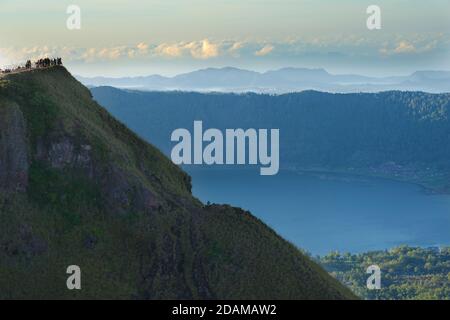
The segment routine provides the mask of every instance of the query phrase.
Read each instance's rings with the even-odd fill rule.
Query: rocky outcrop
[[[140,211],[151,212],[159,208],[159,203],[156,196],[135,176],[125,172],[120,166],[110,164],[106,165],[94,159],[92,145],[87,141],[80,142],[81,137],[74,137],[66,135],[45,139],[40,138],[37,142],[35,159],[56,170],[74,169],[82,173],[100,187],[101,196],[104,200],[104,205],[108,212],[118,213],[120,214],[135,211]]]
[[[28,183],[29,158],[27,145],[25,121],[22,113],[17,104],[4,100],[0,100],[0,189],[11,191],[17,191],[21,192],[25,191]]]
[[[143,211],[149,213],[161,207],[156,196],[135,177],[124,172],[120,167],[112,165],[107,170],[104,175],[105,179],[104,178],[100,186],[105,200],[105,204],[108,210],[123,213],[129,212],[133,210],[138,211]]]
[[[94,174],[94,166],[92,158],[92,147],[87,143],[76,143],[75,138],[68,136],[64,136],[46,141],[41,138],[37,140],[36,155],[36,159],[46,163],[52,168],[57,169],[72,168],[81,169],[88,177],[93,178]]]

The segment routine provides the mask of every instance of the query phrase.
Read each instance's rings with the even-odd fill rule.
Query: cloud
[[[382,45],[384,46],[378,50],[380,54],[385,55],[394,55],[417,54],[424,54],[439,50],[445,49],[446,44],[440,39],[430,39],[422,37],[417,37],[415,38],[411,38],[408,40],[403,40],[397,41],[393,43],[386,42]]]
[[[324,61],[328,64],[331,54],[334,59],[357,61],[366,61],[379,58],[389,59],[404,55],[413,56],[423,60],[430,59],[431,55],[443,54],[448,52],[450,47],[450,38],[447,33],[431,34],[423,34],[384,36],[376,39],[355,35],[339,35],[323,37],[287,37],[283,40],[266,42],[248,39],[230,40],[205,39],[174,42],[149,43],[141,41],[133,45],[118,45],[107,47],[34,46],[26,47],[0,47],[1,64],[22,63],[28,59],[36,59],[48,56],[52,57],[61,56],[65,62],[84,62],[93,63],[98,62],[135,60],[144,61],[158,60],[163,58],[185,60],[206,60],[218,58],[216,62],[232,64],[238,60],[251,61],[255,56],[262,57],[273,54],[276,49],[276,56],[284,61],[296,61],[300,58],[310,59],[307,61]]]
[[[120,47],[102,48],[99,49],[95,48],[91,48],[83,49],[81,55],[81,59],[87,62],[93,62],[97,60],[116,60],[126,56],[130,57],[130,53],[129,49],[125,46],[118,46]],[[68,58],[74,58],[72,57],[65,57]]]
[[[89,62],[94,60],[95,59],[97,50],[94,48],[89,48],[81,55],[81,59]]]
[[[159,45],[155,48],[155,53],[158,55],[163,56],[174,57],[178,57],[182,56],[183,52],[183,51],[182,47],[181,47],[176,44],[168,44],[164,43]]]
[[[245,43],[239,41],[232,43],[230,47],[229,45],[228,52],[234,57],[239,57],[240,55],[240,50],[245,47]]]
[[[139,57],[144,57],[148,55],[150,46],[143,42],[142,42],[133,47],[122,46],[99,48],[89,48],[74,50],[71,51],[72,54],[66,54],[71,52],[66,52],[65,57],[69,58],[69,59],[73,58],[76,60],[80,60],[76,57],[79,50],[82,53],[78,55],[82,58],[80,59],[89,62],[93,62],[99,60],[115,60],[127,57],[131,59]]]
[[[184,47],[187,49],[189,49],[191,56],[198,59],[206,59],[216,57],[219,55],[219,46],[220,45],[211,43],[208,39],[206,39],[199,42],[191,42]]]
[[[240,41],[236,41],[238,42],[234,42],[228,50],[228,51],[233,52],[239,51],[241,49],[245,46],[245,43]]]
[[[241,42],[237,41],[239,42],[234,42],[229,49],[229,51],[235,51],[239,50],[245,46],[245,43],[243,42]]]
[[[257,56],[265,56],[271,53],[274,49],[275,48],[271,45],[267,45],[262,48],[254,53]]]
[[[213,58],[219,56],[219,48],[221,44],[217,43],[212,43],[209,39],[205,39],[201,41],[183,42],[171,44],[164,43],[159,45],[155,48],[155,54],[162,56],[172,57],[180,57],[188,54],[192,57],[196,59],[206,59]]]
[[[149,45],[143,42],[141,42],[137,44],[135,48],[127,48],[127,54],[129,58],[133,58],[144,55],[147,55],[149,51]]]
[[[416,50],[416,48],[410,43],[406,41],[401,41],[394,50],[395,53],[408,53],[415,52]]]
[[[13,64],[18,63],[22,63],[28,59],[35,60],[45,57],[52,57],[57,56],[60,51],[66,53],[70,51],[69,48],[65,47],[58,48],[54,47],[42,46],[43,47],[36,46],[31,47],[26,47],[18,48],[14,47],[4,48],[0,48],[0,54],[3,58],[3,63]]]
[[[126,47],[115,47],[113,48],[104,48],[98,51],[97,56],[98,58],[102,59],[106,59],[115,60],[123,56],[126,51]]]
[[[147,50],[148,52],[149,45],[143,42],[142,42],[138,44],[137,47],[138,50],[146,52]]]

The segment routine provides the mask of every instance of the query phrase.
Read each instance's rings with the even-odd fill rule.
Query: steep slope
[[[48,69],[6,76],[0,83],[0,298],[94,298],[141,299],[194,298],[241,299],[336,299],[355,298],[350,292],[309,259],[249,213],[232,207],[215,205],[205,206],[191,195],[190,178],[154,147],[144,142],[93,101],[89,91],[79,83],[61,66]],[[75,264],[82,269],[82,290],[69,291],[66,287],[66,267]]]

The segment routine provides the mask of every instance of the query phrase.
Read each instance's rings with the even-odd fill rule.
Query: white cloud
[[[274,46],[270,45],[267,45],[265,46],[259,50],[255,52],[255,55],[258,56],[265,56],[269,54],[274,50]]]
[[[201,41],[182,42],[173,44],[164,43],[157,46],[154,50],[156,54],[161,56],[176,57],[180,57],[188,53],[191,57],[198,59],[206,59],[213,58],[219,56],[219,50],[220,44],[216,43],[212,43],[209,39],[205,39]]]
[[[379,54],[385,59],[403,55],[415,55],[419,59],[429,59],[430,54],[437,53],[442,54],[448,52],[450,45],[450,38],[447,33],[435,34],[399,35],[394,38],[386,36],[375,39],[353,35],[338,35],[324,38],[312,36],[308,38],[287,37],[283,40],[270,42],[246,39],[232,40],[217,40],[209,39],[174,42],[165,42],[152,44],[142,41],[132,45],[120,45],[108,47],[90,47],[46,46],[14,47],[0,48],[0,64],[22,63],[28,59],[33,60],[48,56],[52,57],[61,56],[65,62],[85,62],[94,63],[100,61],[118,61],[126,63],[126,60],[136,60],[147,61],[165,58],[185,60],[206,60],[220,57],[220,62],[232,64],[238,59],[251,59],[255,56],[262,57],[272,54],[276,50],[277,56],[285,61],[297,61],[299,57],[310,59],[329,61],[330,54],[336,57],[340,54],[340,59],[351,56],[353,61],[359,58],[363,60],[379,58]]]
[[[148,51],[149,45],[143,42],[142,42],[137,45],[137,49],[144,52]]]
[[[421,37],[418,37],[407,40],[401,40],[391,44],[388,42],[383,43],[383,48],[379,49],[379,53],[383,55],[391,55],[414,54],[424,54],[431,51],[439,49],[439,47],[445,46],[445,43],[438,39],[429,39]]]
[[[406,41],[401,41],[394,50],[395,53],[409,53],[417,51],[413,44],[410,43]]]
[[[183,52],[182,51],[182,47],[176,44],[168,44],[164,43],[159,45],[155,48],[155,53],[158,55],[172,57],[178,57],[182,56]]]
[[[238,42],[234,42],[229,48],[228,51],[232,56],[237,57],[239,56],[239,53],[240,49],[244,48],[245,44],[244,42],[236,41]]]
[[[97,53],[97,57],[101,59],[106,59],[115,60],[119,58],[124,55],[126,51],[126,47],[115,47],[111,48],[104,48],[98,51]]]
[[[217,44],[212,43],[207,39],[206,39],[199,42],[192,42],[188,43],[184,48],[189,49],[191,56],[198,59],[206,59],[216,57],[219,55],[219,45]]]
[[[0,55],[3,56],[3,60],[2,64],[6,63],[9,64],[22,63],[28,59],[35,60],[45,57],[52,57],[57,56],[57,52],[67,52],[67,48],[63,47],[63,48],[50,47],[46,46],[41,47],[37,46],[32,47],[26,47],[18,48],[14,47],[4,48],[0,48]]]

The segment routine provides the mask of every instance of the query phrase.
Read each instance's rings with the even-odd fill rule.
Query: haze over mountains
[[[415,91],[422,91],[434,93],[450,92],[450,71],[418,71],[406,76],[395,76],[379,78],[353,74],[332,74],[323,69],[293,68],[284,68],[262,73],[230,67],[223,68],[209,68],[182,74],[172,77],[166,77],[159,75],[154,75],[135,77],[112,78],[100,77],[89,78],[80,76],[76,78],[84,84],[90,86],[111,86],[122,88],[156,91],[176,90],[191,91],[248,92],[283,93],[308,90],[343,93],[360,92],[375,92],[392,90]]]

